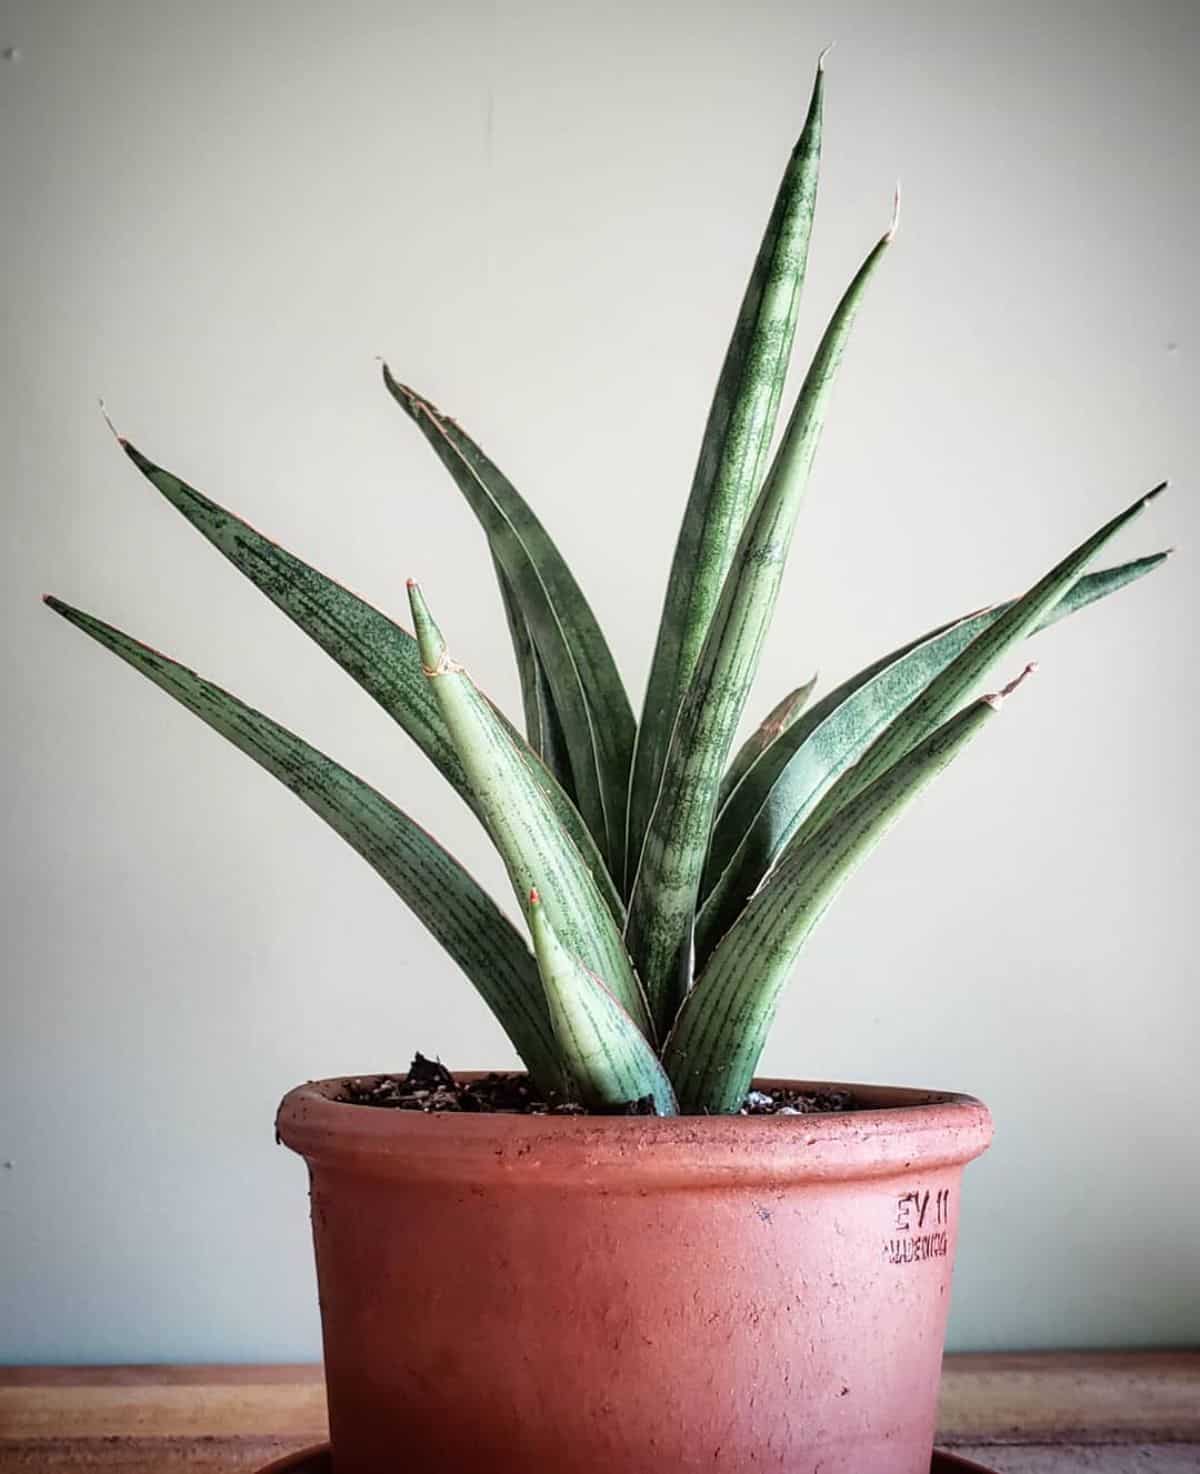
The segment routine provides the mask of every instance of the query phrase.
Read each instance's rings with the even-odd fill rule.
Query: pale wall
[[[952,1339],[957,1348],[1176,1343],[1198,1333],[1195,633],[1199,16],[1193,4],[604,3],[257,0],[12,0],[0,6],[0,123],[5,291],[3,625],[6,989],[0,1048],[0,1356],[11,1360],[302,1359],[319,1350],[301,1163],[272,1143],[272,1109],[287,1086],[312,1075],[401,1067],[415,1046],[465,1067],[509,1062],[499,1031],[433,944],[360,861],[246,760],[36,603],[48,587],[197,665],[385,786],[497,887],[501,876],[472,820],[374,706],[150,491],[109,441],[95,399],[147,450],[390,610],[404,610],[403,578],[418,574],[470,668],[508,703],[516,687],[482,540],[439,466],[378,385],[377,354],[471,426],[544,513],[591,595],[637,696],[711,383],[776,177],[801,119],[816,51],[831,38],[826,169],[801,337],[806,349],[905,179],[905,220],[845,365],[754,708],[819,666],[831,681],[932,623],[1021,588],[1085,533],[1165,473],[1178,485],[1122,545],[1122,554],[1185,544],[1166,572],[1040,642],[1040,677],[854,882],[806,953],[765,1059],[777,1071],[971,1089],[995,1109],[996,1147],[970,1174]]]

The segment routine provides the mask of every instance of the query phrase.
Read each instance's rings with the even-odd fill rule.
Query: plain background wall
[[[1200,15],[1193,3],[583,3],[374,0],[7,0],[0,11],[0,103],[4,304],[3,764],[5,977],[0,1052],[0,1357],[13,1362],[312,1358],[319,1349],[302,1164],[272,1143],[272,1111],[286,1087],[311,1076],[402,1067],[416,1047],[464,1068],[511,1062],[499,1030],[439,950],[357,857],[239,754],[36,602],[47,587],[197,666],[387,789],[502,894],[499,868],[471,817],[375,706],[153,494],[108,439],[95,399],[142,448],[390,611],[404,612],[403,578],[419,575],[462,660],[508,705],[517,689],[483,540],[447,478],[378,383],[378,354],[471,428],[532,499],[576,567],[640,700],[665,573],[715,372],[779,173],[802,118],[817,50],[830,40],[825,171],[799,346],[805,357],[841,288],[887,220],[895,176],[905,180],[904,221],[845,363],[753,710],[819,667],[830,684],[921,629],[1025,586],[1085,534],[1165,474],[1177,483],[1113,555],[1185,544],[1167,570],[1037,642],[1042,673],[849,886],[799,966],[764,1062],[772,1071],[970,1089],[994,1108],[996,1144],[969,1173],[951,1344],[982,1348],[1181,1343],[1200,1331],[1195,881],[1197,294]]]

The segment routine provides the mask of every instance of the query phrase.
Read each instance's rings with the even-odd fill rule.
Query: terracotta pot
[[[849,1113],[784,1117],[566,1117],[415,1113],[343,1104],[337,1080],[303,1085],[283,1099],[279,1137],[308,1160],[335,1474],[395,1474],[402,1463],[444,1474],[667,1474],[687,1470],[737,1474],[928,1474],[963,1166],[986,1148],[992,1131],[988,1110],[970,1097],[848,1085],[864,1109]]]

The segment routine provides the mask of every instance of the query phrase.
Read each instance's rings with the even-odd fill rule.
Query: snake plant
[[[672,564],[640,722],[636,720],[611,651],[584,595],[548,532],[506,476],[459,425],[383,368],[384,386],[440,459],[483,528],[510,629],[523,703],[523,736],[456,661],[418,586],[408,586],[413,634],[121,440],[131,462],[198,530],[348,672],[406,732],[482,822],[504,861],[529,939],[469,873],[405,812],[337,762],[215,684],[91,615],[49,597],[50,607],[136,668],[280,780],[363,856],[442,944],[492,1009],[538,1086],[600,1110],[646,1101],[659,1113],[735,1112],[745,1098],[784,984],[807,936],[845,880],[912,799],[991,722],[1011,688],[972,699],[987,673],[1028,636],[1135,580],[1164,561],[1165,552],[1091,572],[1094,558],[1163,488],[1144,494],[1058,562],[1021,597],[953,619],[878,660],[813,703],[811,681],[782,698],[734,752],[839,364],[864,298],[889,253],[896,219],[869,252],[834,311],[780,434],[776,434],[814,215],[821,147],[823,70],[819,63],[805,126],[786,166],[720,372]]]

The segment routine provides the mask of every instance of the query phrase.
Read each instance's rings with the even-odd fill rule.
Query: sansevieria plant
[[[881,658],[814,702],[810,682],[779,700],[740,747],[735,746],[839,364],[862,300],[888,253],[896,220],[869,252],[832,315],[777,443],[775,434],[814,218],[822,128],[822,71],[819,65],[806,123],[782,179],[721,369],[672,565],[640,724],[636,720],[602,630],[551,537],[505,475],[458,425],[384,368],[385,387],[433,448],[483,526],[519,665],[525,732],[523,737],[456,662],[418,586],[409,584],[413,634],[120,440],[131,461],[186,518],[357,681],[412,738],[480,819],[503,858],[528,929],[529,941],[458,862],[400,808],[335,761],[213,683],[91,615],[48,597],[49,606],[144,674],[279,779],[369,862],[442,944],[499,1019],[538,1087],[604,1110],[637,1103],[663,1114],[733,1112],[743,1104],[783,987],[806,939],[837,891],[906,805],[992,721],[1009,689],[974,698],[979,683],[1026,637],[1141,577],[1164,561],[1165,552],[1089,573],[1094,558],[1164,487],[1144,494],[1069,553],[1022,596],[952,620]]]

